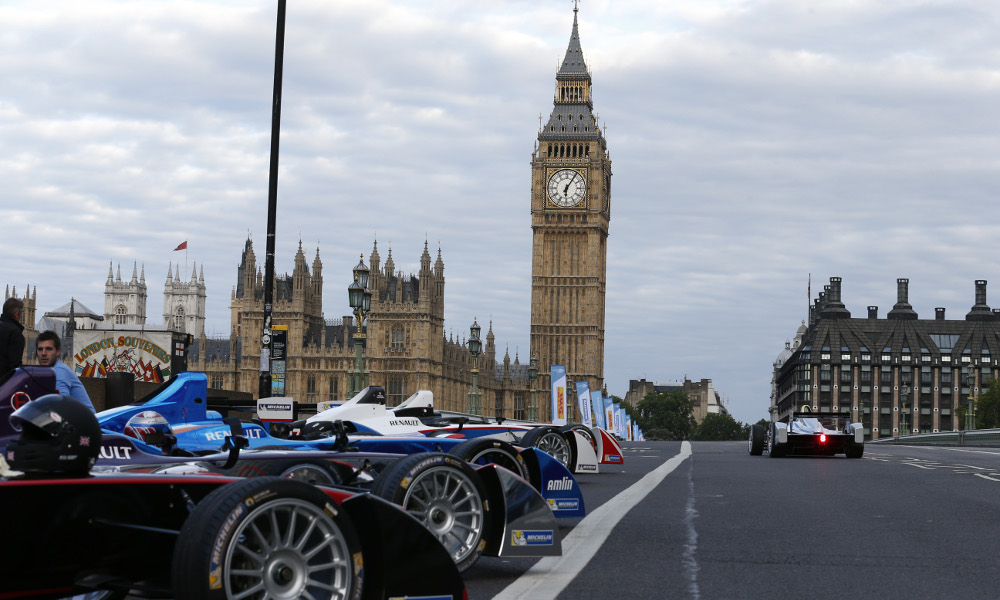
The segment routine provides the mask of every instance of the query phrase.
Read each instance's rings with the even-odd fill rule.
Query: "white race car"
[[[864,450],[864,432],[862,423],[852,423],[848,415],[829,413],[813,413],[809,411],[793,412],[788,422],[772,422],[768,428],[757,424],[751,426],[748,448],[751,455],[761,455],[766,450],[770,457],[778,458],[788,455],[828,455],[843,454],[848,458],[861,458]]]
[[[313,424],[337,421],[350,424],[356,433],[392,436],[419,435],[430,437],[470,438],[489,437],[524,447],[535,447],[553,456],[574,473],[595,473],[599,471],[599,463],[623,464],[623,456],[620,444],[611,434],[599,428],[590,428],[576,424],[562,426],[502,420],[492,420],[476,415],[434,411],[433,392],[421,389],[392,410],[386,406],[384,389],[378,386],[370,386],[343,404],[328,409],[306,419],[303,432]]]

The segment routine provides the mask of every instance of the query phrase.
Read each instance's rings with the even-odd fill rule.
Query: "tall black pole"
[[[264,280],[264,309],[261,339],[261,353],[258,398],[271,397],[271,385],[270,362],[272,335],[272,316],[275,240],[277,191],[281,102],[283,55],[286,0],[278,0],[272,112],[272,122],[269,177],[267,238]]]

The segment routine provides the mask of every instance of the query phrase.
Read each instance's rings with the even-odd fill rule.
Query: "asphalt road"
[[[626,464],[621,467],[602,466],[602,474],[579,476],[589,516],[562,524],[564,557],[538,560],[483,558],[465,574],[470,600],[548,599],[667,598],[674,600],[899,598],[914,599],[1000,599],[1000,580],[995,573],[1000,549],[1000,449],[930,448],[868,445],[863,459],[795,457],[776,459],[749,456],[744,442],[646,442],[625,444]]]

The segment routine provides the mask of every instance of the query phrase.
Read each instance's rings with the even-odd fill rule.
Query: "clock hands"
[[[564,197],[568,198],[569,194],[568,193],[569,186],[570,187],[579,175],[579,173],[574,172],[573,176],[570,179],[567,183],[564,188]]]

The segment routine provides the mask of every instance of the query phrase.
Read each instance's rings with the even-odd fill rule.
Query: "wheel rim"
[[[224,575],[227,599],[234,600],[247,598],[284,600],[303,597],[337,599],[349,597],[352,585],[352,560],[343,535],[335,522],[318,507],[308,502],[296,499],[282,499],[273,501],[251,513],[238,527],[227,550]]]
[[[548,432],[541,436],[536,442],[535,447],[549,454],[555,458],[560,462],[568,466],[571,459],[571,454],[568,444],[561,434],[554,432]]]
[[[403,508],[420,521],[437,537],[456,563],[461,563],[478,550],[484,527],[484,512],[482,499],[474,483],[464,472],[453,468],[435,467],[417,476],[411,483],[402,503]]]
[[[329,486],[334,486],[339,483],[328,471],[318,466],[310,464],[299,464],[291,467],[282,472],[279,476],[315,484]]]

